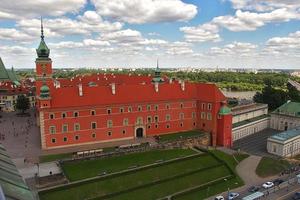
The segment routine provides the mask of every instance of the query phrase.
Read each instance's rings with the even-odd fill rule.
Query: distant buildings
[[[15,111],[15,106],[18,95],[22,94],[28,97],[30,102],[30,107],[35,107],[35,96],[33,86],[33,82],[27,83],[26,79],[25,81],[20,81],[12,67],[12,70],[7,70],[4,65],[0,57],[0,110],[4,111],[5,112],[10,112]]]

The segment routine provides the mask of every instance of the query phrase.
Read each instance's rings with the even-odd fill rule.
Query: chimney
[[[160,83],[156,82],[155,83],[154,87],[155,85],[155,91],[158,92],[159,90],[159,86],[158,88],[159,84]]]
[[[112,83],[111,85],[112,93],[114,96],[116,92],[116,88],[115,83]]]
[[[79,91],[79,96],[83,96],[83,91],[82,84],[80,84],[78,85]]]
[[[183,81],[181,81],[181,87],[182,91],[185,91],[185,82]]]

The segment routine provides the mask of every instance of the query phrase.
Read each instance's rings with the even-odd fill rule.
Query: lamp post
[[[227,197],[229,200],[229,189],[227,179],[225,177],[224,181],[226,182],[227,190]]]

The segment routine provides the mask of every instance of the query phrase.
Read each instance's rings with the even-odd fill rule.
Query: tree
[[[294,86],[289,83],[287,83],[288,93],[288,95],[291,101],[300,102],[300,93]]]
[[[22,94],[23,95],[19,95],[17,99],[16,105],[16,109],[22,111],[22,114],[24,114],[26,110],[28,110],[30,108],[30,104],[29,99]]]

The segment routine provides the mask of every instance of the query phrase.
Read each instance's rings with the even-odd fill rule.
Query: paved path
[[[238,174],[242,179],[244,181],[245,185],[254,185],[258,183],[256,182],[260,182],[264,180],[263,179],[257,176],[255,170],[261,159],[261,157],[260,156],[256,156],[252,155],[242,161],[237,165],[236,170]]]

